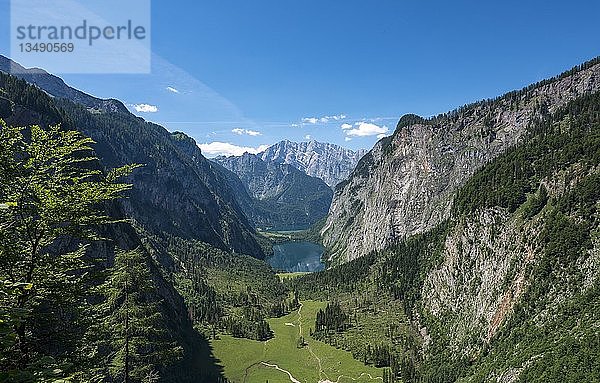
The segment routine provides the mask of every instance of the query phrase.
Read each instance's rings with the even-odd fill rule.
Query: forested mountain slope
[[[333,263],[337,264],[363,256],[374,250],[382,250],[400,239],[429,230],[449,217],[455,193],[477,169],[523,140],[531,124],[564,106],[570,101],[600,89],[600,65],[596,59],[554,78],[505,95],[496,99],[484,101],[463,107],[453,112],[428,119],[409,114],[401,119],[393,135],[379,141],[371,151],[363,157],[348,180],[338,185],[326,223],[322,231],[323,242]]]
[[[573,101],[535,112],[536,117],[528,122],[517,143],[505,150],[464,180],[448,200],[448,211],[420,233],[395,240],[384,250],[375,251],[332,269],[300,278],[292,283],[302,297],[324,298],[339,302],[323,321],[316,336],[334,345],[351,350],[357,359],[381,366],[391,366],[387,382],[400,378],[404,382],[575,382],[600,380],[600,105],[600,93],[589,92],[575,97],[575,88],[571,87]],[[591,63],[579,71],[579,82],[569,75],[541,87],[559,87],[560,82],[570,80],[588,90],[598,68]],[[414,124],[410,129],[400,126],[396,135],[432,128]]]
[[[11,342],[4,331],[1,356],[3,369],[2,380],[27,382],[34,375],[39,379],[58,379],[62,376],[79,376],[75,380],[84,381],[96,373],[104,374],[102,367],[106,365],[102,355],[97,355],[93,368],[89,366],[86,352],[90,352],[99,340],[89,338],[101,333],[100,325],[110,320],[110,315],[91,303],[100,302],[101,286],[106,275],[112,275],[118,251],[132,251],[122,256],[136,257],[137,272],[148,277],[150,284],[144,293],[149,310],[156,305],[158,311],[152,314],[157,321],[150,327],[159,334],[157,338],[150,337],[140,343],[148,347],[154,342],[172,344],[173,348],[181,350],[180,356],[172,360],[168,358],[147,360],[146,367],[161,376],[161,381],[218,381],[221,372],[212,358],[206,339],[194,329],[184,301],[169,279],[150,256],[136,230],[126,220],[121,205],[114,200],[95,207],[110,219],[118,222],[94,227],[96,234],[93,238],[83,241],[62,236],[40,250],[48,262],[65,257],[58,265],[67,268],[69,255],[65,253],[76,249],[79,244],[84,245],[84,262],[89,265],[78,287],[52,291],[60,286],[58,282],[70,269],[50,269],[48,264],[40,264],[30,287],[44,298],[37,298],[31,307],[27,306],[23,334],[27,335],[26,348],[17,353],[10,348]],[[51,124],[63,123],[63,132],[74,127],[72,122],[48,95],[20,80],[0,73],[0,117],[10,125],[24,127],[39,123],[46,131]],[[19,253],[16,241],[4,242],[12,231],[11,227],[5,227],[4,215],[0,224],[2,228],[2,264],[3,294],[9,281],[17,275],[11,272],[7,275],[6,263],[10,254],[3,251],[8,248],[18,260],[12,265],[17,273],[25,272],[19,266],[24,255]],[[3,161],[1,177],[11,177],[2,181],[0,199],[4,199],[11,183],[16,182],[15,174],[8,174],[7,164]],[[63,184],[52,184],[51,174],[42,175],[42,179],[31,178],[30,183],[45,182],[57,191]],[[91,167],[102,172],[104,168],[98,160],[92,160]],[[11,304],[3,300],[2,318]],[[100,349],[109,350],[109,336],[104,336],[105,344]],[[2,152],[3,156],[13,157],[18,160],[18,153]],[[76,214],[93,216],[93,211],[81,211]],[[3,126],[1,130],[5,139],[10,129]],[[55,280],[48,286],[41,285],[44,279]],[[48,146],[47,150],[66,150],[66,148]],[[28,365],[28,358],[35,356],[34,365]],[[3,142],[6,150],[10,142]],[[125,271],[134,273],[128,266]]]
[[[67,118],[69,123],[97,142],[95,148],[105,167],[115,167],[130,163],[139,163],[145,166],[133,175],[131,181],[135,186],[132,196],[123,203],[126,214],[154,233],[166,232],[180,237],[199,240],[221,248],[260,257],[265,256],[254,238],[254,230],[235,201],[233,194],[210,165],[190,138],[180,134],[171,134],[161,126],[144,121],[125,110],[102,110],[98,113],[97,105],[89,106],[89,99],[103,101],[89,96],[82,102],[81,92],[68,87],[58,78],[44,72],[32,75],[36,85],[43,86],[59,81],[63,86],[59,89],[71,89],[57,92],[54,84],[44,91],[57,93],[54,101],[63,114],[54,116],[55,122]],[[39,76],[54,78],[53,82],[39,80]]]
[[[76,296],[88,304],[84,322],[79,319],[79,306],[72,303],[64,307],[53,301],[42,302],[41,308],[50,308],[52,312],[43,314],[44,322],[36,313],[27,324],[27,332],[43,329],[39,339],[24,350],[14,349],[11,342],[2,343],[0,362],[5,367],[15,368],[14,373],[22,375],[25,367],[33,373],[56,365],[49,373],[58,378],[78,374],[98,374],[102,376],[119,376],[123,364],[118,362],[113,372],[94,368],[107,368],[109,346],[98,346],[98,342],[108,342],[111,336],[103,333],[111,322],[118,330],[123,322],[118,322],[119,309],[106,307],[99,295],[116,293],[115,284],[124,280],[136,280],[124,286],[136,289],[137,309],[140,330],[133,353],[149,354],[131,365],[144,367],[131,381],[141,381],[144,373],[155,374],[159,381],[200,381],[213,382],[222,381],[220,370],[212,356],[205,337],[216,331],[257,339],[265,339],[272,335],[264,319],[268,315],[281,315],[293,306],[293,301],[286,303],[287,293],[268,265],[246,254],[262,258],[263,252],[256,239],[254,231],[233,198],[231,189],[219,170],[204,158],[191,138],[179,133],[169,133],[162,128],[125,113],[93,110],[64,99],[54,98],[22,80],[0,72],[0,116],[8,125],[28,127],[38,123],[47,132],[53,124],[62,124],[58,132],[78,130],[95,138],[91,144],[98,176],[117,166],[142,162],[125,180],[134,183],[124,198],[98,207],[110,217],[123,222],[95,227],[100,235],[85,248],[85,259],[94,265],[94,271]],[[86,365],[78,356],[99,351],[96,367]],[[66,257],[65,249],[54,247],[42,251],[52,259]],[[11,178],[2,162],[3,187],[0,191],[0,200]],[[11,149],[1,153],[11,160],[23,160],[23,155]],[[2,234],[11,234],[11,225],[1,220]],[[10,238],[1,237],[3,248],[12,249]],[[39,365],[29,366],[30,354],[40,359]],[[48,182],[50,175],[41,174],[39,181]],[[24,128],[24,141],[30,140],[28,128]],[[60,364],[48,364],[46,356]],[[0,317],[5,318],[4,309],[9,306],[2,306]],[[0,132],[8,134],[10,128],[2,128]],[[18,260],[27,258],[17,251]],[[165,346],[165,352],[158,348],[158,343]],[[84,217],[92,212],[79,211]],[[19,272],[27,271],[15,264]],[[0,277],[7,277],[3,268]],[[49,294],[58,294],[50,287]],[[63,291],[65,299],[72,296]],[[85,196],[95,197],[94,191]],[[31,381],[23,376],[21,382]],[[59,146],[52,150],[65,150]],[[59,227],[69,222],[59,222]]]

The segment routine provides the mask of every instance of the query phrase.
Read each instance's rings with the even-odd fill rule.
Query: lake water
[[[282,270],[290,272],[312,272],[324,270],[324,264],[320,261],[324,250],[322,246],[311,242],[303,241],[297,241],[295,242],[287,242],[279,244],[273,246],[274,255],[267,258],[268,263],[276,270]]]

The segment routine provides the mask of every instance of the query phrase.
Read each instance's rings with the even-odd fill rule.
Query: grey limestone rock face
[[[360,159],[367,152],[363,150],[354,151],[334,144],[318,142],[313,140],[306,142],[300,142],[282,141],[273,145],[263,152],[258,156],[265,161],[281,164],[288,164],[302,171],[308,175],[322,179],[326,183],[332,188],[348,177]]]
[[[519,92],[510,93],[495,100],[477,103],[428,121],[422,120],[412,124],[400,124],[393,135],[379,141],[370,152],[363,157],[349,178],[337,186],[326,224],[322,230],[323,242],[333,264],[339,264],[365,255],[372,251],[384,249],[394,241],[431,229],[449,216],[454,193],[477,169],[519,142],[527,132],[528,125],[534,119],[551,112],[580,96],[600,90],[600,64],[596,64],[525,89]]]

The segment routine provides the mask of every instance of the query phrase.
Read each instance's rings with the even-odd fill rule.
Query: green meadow
[[[333,347],[310,337],[310,331],[314,326],[317,310],[325,308],[327,302],[313,301],[303,301],[301,309],[283,317],[269,319],[270,326],[274,333],[274,337],[266,342],[237,338],[221,334],[218,339],[211,341],[214,354],[223,367],[226,377],[234,383],[263,383],[267,382],[320,383],[333,382],[342,383],[381,382],[382,370],[355,360],[350,353]],[[305,340],[302,346],[301,336]]]

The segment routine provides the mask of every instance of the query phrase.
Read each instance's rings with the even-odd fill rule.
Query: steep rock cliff
[[[595,60],[556,77],[495,99],[481,102],[426,120],[408,116],[402,119],[393,135],[379,141],[369,153],[364,156],[348,179],[337,186],[327,221],[322,231],[323,242],[333,264],[349,261],[372,251],[384,249],[395,241],[431,229],[449,216],[454,192],[480,167],[519,142],[526,135],[529,124],[578,97],[600,89],[600,64]]]

